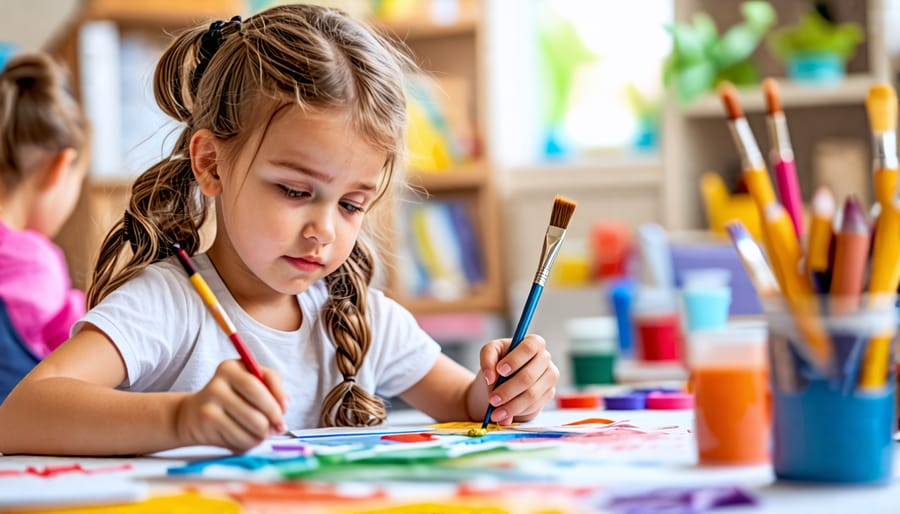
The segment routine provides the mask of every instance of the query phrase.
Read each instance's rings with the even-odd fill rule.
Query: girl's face
[[[286,108],[276,114],[258,146],[255,139],[244,145],[234,160],[219,158],[217,164],[222,187],[217,203],[217,236],[211,252],[217,255],[223,251],[238,258],[225,259],[237,263],[236,268],[216,260],[220,274],[239,272],[252,284],[257,282],[280,294],[296,294],[337,269],[348,257],[356,241],[365,215],[377,194],[376,188],[387,156],[385,151],[375,148],[354,131],[347,116],[340,113],[306,113],[297,108]]]

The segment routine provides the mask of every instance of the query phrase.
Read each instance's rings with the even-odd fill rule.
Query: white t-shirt
[[[199,390],[210,380],[221,361],[239,357],[229,339],[217,324],[174,256],[148,267],[106,297],[73,327],[72,334],[76,334],[84,323],[90,323],[105,333],[117,347],[127,368],[127,377],[120,389],[141,392],[177,391],[190,392]],[[198,272],[204,277],[258,363],[281,372],[290,403],[285,422],[289,428],[318,427],[322,400],[333,387],[343,380],[335,361],[335,350],[321,319],[321,309],[328,297],[324,281],[319,281],[297,296],[303,315],[302,327],[295,331],[285,332],[265,326],[248,315],[235,301],[205,254],[198,254],[193,259]],[[415,384],[432,368],[440,352],[439,345],[419,327],[411,313],[378,291],[370,289],[368,296],[368,312],[373,340],[355,379],[357,384],[384,397],[397,396]]]

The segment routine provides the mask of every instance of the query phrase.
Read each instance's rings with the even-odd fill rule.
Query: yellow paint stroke
[[[455,421],[430,425],[430,427],[435,429],[435,433],[441,434],[466,435],[473,437],[474,430],[479,430],[483,427],[481,422],[463,421]],[[485,430],[490,431],[501,430],[508,427],[503,427],[496,423],[490,423]]]
[[[243,511],[241,505],[234,501],[219,497],[207,497],[192,493],[185,493],[172,496],[162,496],[131,504],[60,509],[54,510],[41,510],[41,514],[147,514],[170,513],[212,514],[239,514]],[[34,510],[29,513],[34,514]]]
[[[466,435],[470,437],[480,437],[486,435],[489,429],[487,428],[476,427],[478,428],[472,428],[467,431]]]

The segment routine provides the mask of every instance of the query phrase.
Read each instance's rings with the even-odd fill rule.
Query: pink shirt
[[[0,294],[13,324],[24,341],[37,356],[43,358],[68,339],[70,328],[85,312],[85,298],[83,292],[72,288],[65,260],[61,250],[43,235],[29,230],[15,231],[0,222]]]

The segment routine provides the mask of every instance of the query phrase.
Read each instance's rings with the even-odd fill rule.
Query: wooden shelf
[[[99,20],[109,19],[126,26],[148,27],[154,29],[165,27],[177,27],[190,26],[213,19],[228,19],[235,15],[244,14],[243,3],[235,0],[194,0],[190,1],[166,0],[147,2],[136,2],[117,0],[90,0],[83,15],[84,19]]]
[[[802,84],[786,79],[777,79],[783,108],[802,107],[814,107],[824,105],[857,105],[863,103],[871,85],[877,81],[873,76],[866,74],[848,75],[839,84],[829,85],[810,85]],[[689,106],[680,109],[685,116],[700,118],[705,117],[724,116],[725,112],[720,97],[715,93],[707,93]],[[766,109],[764,97],[761,87],[738,88],[738,96],[742,107],[746,113],[764,113]]]
[[[476,163],[441,172],[409,172],[406,178],[408,183],[415,187],[420,187],[433,194],[451,191],[478,189],[484,186],[489,178],[489,171],[485,163]]]
[[[499,291],[483,287],[471,294],[457,300],[442,300],[431,297],[411,297],[397,294],[391,291],[385,293],[393,298],[415,315],[489,311],[500,312],[504,309],[504,300],[499,296]]]
[[[427,18],[426,14],[424,18],[416,18],[412,17],[392,19],[388,18],[371,18],[369,21],[372,26],[384,33],[390,34],[405,41],[461,36],[472,36],[476,31],[479,22],[475,11],[464,9],[457,18],[445,22]]]
[[[663,163],[658,155],[651,156],[633,156],[595,160],[585,160],[570,162],[539,164],[517,167],[506,170],[504,175],[510,179],[506,189],[517,192],[530,191],[546,191],[558,189],[563,185],[576,185],[580,187],[600,187],[614,189],[657,187],[663,180]]]

